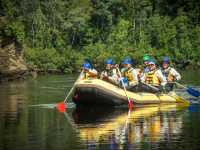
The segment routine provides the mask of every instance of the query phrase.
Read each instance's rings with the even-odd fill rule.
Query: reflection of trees
[[[63,114],[58,113],[53,109],[51,110],[47,109],[43,109],[40,107],[29,107],[28,104],[30,101],[38,100],[41,104],[42,96],[38,93],[37,93],[39,86],[33,87],[35,85],[31,85],[32,81],[16,81],[14,82],[6,83],[0,85],[0,148],[7,149],[18,149],[22,150],[33,149],[40,149],[44,150],[55,149],[62,149],[60,148],[68,149],[72,149],[77,146],[75,143],[76,142],[75,135],[69,120],[67,120]],[[44,95],[47,96],[46,92]]]
[[[110,149],[117,146],[119,149],[130,148],[134,145],[141,147],[143,142],[148,145],[154,143],[164,140],[169,140],[173,137],[181,133],[182,123],[182,115],[178,115],[174,110],[178,109],[175,104],[171,106],[163,106],[163,108],[156,107],[152,107],[142,108],[135,110],[128,116],[125,112],[112,118],[108,122],[107,116],[104,121],[100,122],[98,126],[94,121],[95,126],[91,123],[84,126],[79,127],[80,131],[80,136],[89,143],[92,142],[93,146],[101,145],[103,141],[105,147],[105,142],[107,142],[107,145],[110,145]]]
[[[1,96],[0,103],[1,110],[0,111],[6,121],[18,121],[20,116],[21,111],[22,112],[25,105],[25,103],[27,99],[26,92],[26,83],[24,82],[20,82],[20,84],[16,81],[17,82],[13,82],[1,84],[0,89],[1,87],[0,96]]]
[[[27,87],[26,82],[20,82],[20,83],[17,81],[13,82],[5,83],[0,84],[0,135],[0,145],[3,145],[5,149],[13,149],[13,145],[17,146],[26,142],[27,132],[27,110],[25,106],[27,99],[26,93],[26,89]]]

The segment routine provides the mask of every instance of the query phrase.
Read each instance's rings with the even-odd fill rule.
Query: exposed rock
[[[6,78],[7,79],[14,79],[22,77],[23,74],[27,72],[27,68],[25,64],[24,63],[23,59],[22,48],[20,44],[13,38],[8,38],[4,39],[0,39],[0,45],[1,43],[0,50],[0,78],[1,80]]]

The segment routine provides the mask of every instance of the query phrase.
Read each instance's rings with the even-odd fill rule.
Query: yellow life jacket
[[[97,78],[96,74],[95,76],[90,74],[86,72],[85,74],[84,72],[84,78],[82,79],[86,79]]]
[[[84,73],[84,79],[89,79],[90,75],[88,73]]]
[[[168,78],[167,76],[167,80],[172,82],[173,81],[175,80],[173,75],[169,73]]]
[[[125,76],[129,82],[133,81],[133,77],[131,71],[132,73],[133,68],[130,68],[126,70],[125,72],[124,70],[123,76],[124,74],[124,78]]]
[[[149,71],[146,75],[146,81],[144,81],[148,84],[155,85],[155,86],[159,86],[161,83],[159,79],[155,74],[155,72],[158,70],[153,70],[155,71]]]
[[[174,76],[170,73],[171,69],[171,67],[168,68],[164,70],[162,70],[163,75],[167,78],[167,81],[174,81]]]

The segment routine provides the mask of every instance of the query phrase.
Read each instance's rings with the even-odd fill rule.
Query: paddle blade
[[[186,91],[191,95],[195,97],[199,97],[200,96],[200,92],[190,87],[188,87]]]
[[[61,102],[56,105],[56,109],[60,112],[63,112],[61,113],[65,112],[65,104],[67,103]]]
[[[133,108],[133,103],[130,99],[128,102],[128,106],[129,110],[132,110]]]

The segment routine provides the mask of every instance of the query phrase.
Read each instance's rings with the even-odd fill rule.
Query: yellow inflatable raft
[[[91,79],[89,80],[80,80],[76,83],[75,88],[75,90],[72,99],[74,103],[78,106],[83,105],[88,105],[103,106],[101,105],[110,106],[116,106],[123,105],[128,103],[128,100],[125,93],[123,89],[117,86],[99,79]],[[160,94],[146,93],[142,92],[138,93],[130,92],[132,91],[127,91],[127,94],[129,98],[133,101],[133,104],[140,105],[158,104],[163,103],[182,103],[185,105],[189,105],[189,101],[179,96],[174,92],[173,91],[166,94],[158,93]]]

